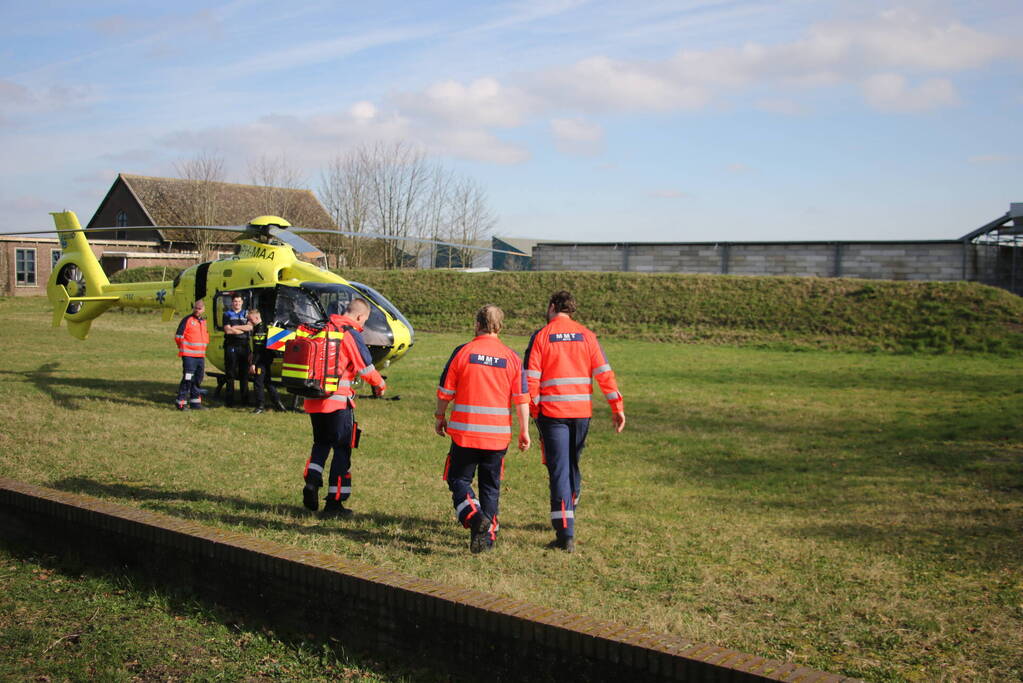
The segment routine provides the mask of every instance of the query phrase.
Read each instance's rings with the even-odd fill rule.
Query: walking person
[[[238,380],[239,384],[241,403],[244,407],[248,403],[249,340],[252,327],[248,320],[248,311],[243,308],[243,297],[237,293],[232,296],[230,308],[225,310],[222,317],[225,382],[225,404],[229,407],[234,406],[234,381]]]
[[[178,410],[203,409],[200,386],[204,376],[206,350],[209,343],[209,337],[205,315],[205,303],[201,298],[194,302],[192,312],[181,320],[175,335],[175,342],[178,348],[178,355],[182,360],[182,378],[179,384],[176,406]]]
[[[571,318],[578,308],[574,298],[568,291],[558,291],[551,296],[546,313],[548,324],[533,334],[526,351],[525,364],[531,403],[530,411],[538,428],[543,459],[548,469],[550,496],[550,519],[557,537],[547,546],[573,553],[575,544],[575,512],[581,491],[581,474],[579,462],[585,443],[592,413],[591,395],[593,379],[597,382],[611,409],[615,432],[620,433],[626,424],[622,397],[618,390],[614,373],[593,332]]]
[[[511,406],[515,405],[519,424],[518,449],[523,452],[531,446],[528,430],[528,389],[519,356],[500,341],[498,335],[503,323],[503,312],[495,305],[485,305],[476,314],[474,339],[454,350],[440,377],[435,415],[435,431],[440,436],[450,435],[452,441],[443,474],[450,490],[457,520],[470,531],[470,552],[479,553],[492,549],[497,537],[500,488],[504,467],[504,460],[511,438]],[[472,482],[478,468],[479,497],[473,490]],[[445,417],[450,403],[452,408],[450,421]]]
[[[344,357],[338,359],[338,366],[341,370],[337,391],[323,399],[304,399],[304,411],[310,415],[313,438],[311,453],[304,472],[303,504],[311,511],[317,511],[319,503],[319,490],[323,485],[324,468],[329,454],[334,451],[327,480],[327,491],[322,518],[334,518],[353,514],[343,504],[351,496],[351,452],[355,444],[353,379],[361,378],[373,387],[375,395],[382,396],[387,388],[384,380],[373,365],[371,356],[360,332],[370,313],[369,303],[362,299],[352,299],[343,315],[331,314],[326,334],[341,334],[340,354]]]

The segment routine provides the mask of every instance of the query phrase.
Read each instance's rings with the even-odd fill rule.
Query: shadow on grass
[[[97,604],[105,607],[114,602],[127,605],[135,612],[155,613],[164,612],[175,620],[187,619],[200,623],[215,621],[229,631],[215,640],[211,639],[199,646],[175,633],[161,633],[161,644],[178,655],[173,662],[151,663],[153,658],[142,658],[151,668],[141,670],[142,678],[154,680],[191,678],[196,672],[189,669],[190,658],[201,656],[205,665],[215,653],[244,649],[247,643],[276,642],[293,661],[282,663],[290,666],[316,660],[323,679],[349,680],[353,674],[370,673],[373,680],[404,681],[450,681],[454,672],[445,671],[442,662],[424,662],[404,653],[398,655],[362,644],[341,643],[335,638],[301,629],[294,623],[283,624],[254,610],[234,607],[198,597],[190,588],[152,576],[145,571],[102,566],[82,559],[77,553],[60,552],[56,554],[23,542],[0,537],[0,545],[13,559],[57,572],[71,580],[97,579],[118,590],[104,591]],[[51,604],[32,604],[33,611],[51,609],[50,618],[65,624],[69,618],[75,623],[75,613],[69,615],[62,601],[72,599],[55,597]],[[271,652],[258,663],[267,667],[267,673],[252,671],[246,680],[269,680],[281,678],[281,668]],[[96,610],[100,618],[96,625],[108,634],[117,632],[126,618],[117,616],[117,610]],[[72,655],[62,655],[58,649],[49,657],[88,657],[91,653],[88,647],[74,647]],[[19,642],[5,643],[7,654],[18,653]],[[142,624],[159,623],[159,618],[142,618]],[[40,658],[39,652],[23,652],[26,658]],[[235,667],[246,659],[241,653],[232,663]],[[143,631],[132,637],[143,638],[152,635]],[[35,680],[51,680],[48,676],[40,674]],[[364,672],[352,672],[349,667],[356,667]],[[255,665],[258,654],[249,657]],[[154,601],[152,595],[158,595],[163,599]]]
[[[152,404],[171,405],[177,393],[177,383],[140,380],[111,380],[99,378],[64,377],[57,374],[61,363],[49,362],[41,365],[35,370],[21,371],[0,370],[0,376],[5,376],[24,379],[50,398],[59,407],[69,410],[82,410],[81,402],[91,399],[97,399],[130,406]]]
[[[142,502],[141,508],[161,513],[171,517],[207,523],[219,527],[243,527],[262,530],[297,532],[302,534],[320,536],[340,534],[356,542],[389,545],[399,542],[406,551],[416,554],[432,554],[434,549],[423,545],[419,539],[424,536],[440,537],[451,531],[451,523],[439,520],[374,512],[364,513],[356,512],[352,518],[341,520],[322,520],[313,527],[307,523],[315,514],[300,506],[297,494],[295,506],[259,502],[197,490],[176,491],[132,484],[102,482],[82,477],[72,477],[50,482],[49,486],[58,490],[84,494],[103,499]],[[388,531],[396,528],[408,531],[397,534]]]

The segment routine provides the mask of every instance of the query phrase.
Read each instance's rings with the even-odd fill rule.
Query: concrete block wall
[[[667,244],[659,245],[634,244],[621,247],[623,255],[623,262],[628,266],[622,270],[663,273],[670,272],[695,273],[708,273],[719,272],[721,266],[722,250],[715,245]]]
[[[964,278],[963,244],[957,241],[929,241],[925,242],[875,242],[683,243],[613,243],[566,244],[540,243],[534,247],[534,261],[537,271],[620,271],[662,273],[686,273],[782,276],[846,277],[901,280],[978,280],[976,245],[967,245],[966,273]]]
[[[827,277],[835,274],[835,246],[827,244],[748,244],[736,243],[729,246],[728,273],[738,275],[805,276]]]
[[[842,247],[842,275],[846,277],[865,278],[879,278],[897,280],[937,280],[950,281],[963,279],[963,254],[962,245],[957,243],[941,244],[888,243],[884,244],[849,244]]]
[[[400,655],[419,666],[440,666],[453,649],[459,651],[461,670],[480,671],[490,680],[563,680],[567,671],[572,680],[609,681],[814,681],[820,683],[852,682],[848,678],[676,637],[418,578],[308,550],[302,550],[238,533],[209,528],[196,523],[87,497],[0,478],[0,538],[19,540],[58,554],[70,551],[96,565],[144,573],[150,578],[194,592],[200,598],[235,608],[281,627],[291,627],[389,657]]]

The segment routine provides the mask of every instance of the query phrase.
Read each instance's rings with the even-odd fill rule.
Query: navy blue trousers
[[[540,415],[535,421],[540,435],[542,453],[549,475],[551,523],[558,537],[574,537],[575,510],[581,493],[582,479],[579,464],[591,418],[552,418]]]
[[[201,403],[201,395],[200,386],[204,377],[205,367],[205,358],[182,356],[182,378],[179,384],[178,398],[179,402],[187,400],[191,403],[197,404]]]
[[[347,500],[351,494],[351,462],[353,427],[353,412],[351,408],[327,413],[310,413],[313,435],[313,443],[310,456],[304,476],[306,483],[318,486],[323,486],[323,475],[327,458],[333,449],[333,456],[326,481],[327,485],[326,502]]]
[[[452,442],[445,470],[445,477],[452,495],[452,501],[458,521],[468,529],[470,525],[472,517],[482,512],[493,521],[490,528],[492,541],[496,538],[500,491],[504,457],[507,449],[493,450],[463,447]],[[473,490],[472,483],[478,468],[479,497]]]
[[[241,400],[242,405],[247,405],[248,395],[249,347],[236,344],[225,344],[224,348],[225,376],[226,383],[225,400],[226,405],[230,406],[234,405],[234,379],[239,381]]]

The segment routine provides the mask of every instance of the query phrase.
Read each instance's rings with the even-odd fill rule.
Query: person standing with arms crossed
[[[304,399],[304,409],[311,419],[313,441],[310,457],[306,464],[304,474],[303,505],[312,512],[318,509],[319,488],[323,485],[323,473],[328,455],[334,450],[328,478],[328,487],[322,518],[334,518],[353,514],[343,503],[351,496],[351,454],[355,439],[353,414],[354,410],[352,382],[358,376],[373,386],[375,396],[383,396],[387,385],[372,363],[371,355],[360,333],[370,314],[369,303],[359,298],[351,300],[344,315],[331,314],[326,333],[342,332],[339,366],[341,370],[337,391],[323,399]]]
[[[592,412],[591,396],[593,379],[597,382],[611,409],[615,432],[620,433],[626,424],[622,397],[618,390],[614,373],[593,332],[571,318],[578,308],[574,298],[568,291],[558,291],[551,296],[546,313],[548,324],[533,335],[526,350],[525,364],[530,396],[530,410],[539,431],[542,454],[549,473],[551,522],[557,537],[547,546],[573,553],[575,545],[574,519],[581,488],[580,457],[584,447]]]
[[[238,379],[242,405],[248,405],[249,338],[252,326],[248,319],[248,313],[243,307],[243,297],[237,293],[232,296],[230,308],[223,313],[222,322],[224,337],[223,343],[226,387],[225,398],[225,405],[229,407],[234,406],[234,380]]]
[[[178,348],[178,355],[182,360],[182,375],[176,405],[178,410],[194,409],[199,410],[203,409],[200,386],[204,376],[206,350],[209,343],[209,337],[206,320],[204,316],[205,304],[201,298],[194,302],[192,312],[181,320],[175,335],[175,341]]]
[[[492,550],[498,530],[499,495],[505,455],[511,439],[511,404],[516,406],[519,424],[518,448],[522,452],[531,446],[528,430],[528,389],[518,355],[498,339],[503,322],[503,312],[496,305],[485,305],[477,313],[475,323],[475,339],[455,349],[440,377],[435,415],[435,431],[440,436],[449,435],[452,441],[444,470],[458,521],[470,531],[470,552],[477,553]],[[480,494],[478,500],[471,486],[478,466]],[[447,407],[452,403],[451,421],[446,418]]]

